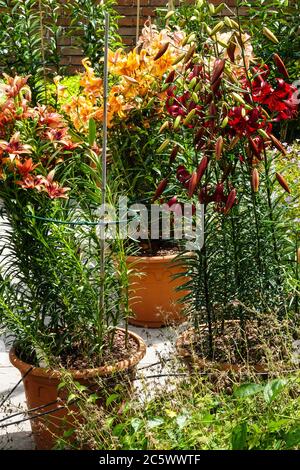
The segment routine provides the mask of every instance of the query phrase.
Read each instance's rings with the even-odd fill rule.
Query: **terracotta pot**
[[[203,371],[215,370],[224,371],[232,371],[239,372],[243,371],[247,368],[257,373],[266,373],[268,372],[265,366],[260,364],[252,364],[247,367],[246,365],[240,364],[221,363],[205,359],[198,356],[194,349],[195,340],[196,336],[194,328],[190,328],[182,333],[178,338],[176,342],[176,349],[179,356],[185,363],[189,368],[195,370],[195,369]],[[199,326],[202,331],[207,330],[207,326],[204,324]]]
[[[189,291],[182,291],[178,292],[175,290],[187,281],[186,277],[173,279],[174,275],[184,272],[184,267],[173,261],[177,255],[170,255],[166,256],[159,256],[147,257],[131,256],[127,258],[127,262],[132,266],[132,272],[129,277],[130,286],[129,299],[129,305],[135,316],[130,318],[129,322],[134,325],[152,328],[156,328],[170,324],[178,324],[184,321],[183,311],[185,307],[182,303],[178,303]]]
[[[53,448],[57,438],[62,437],[65,431],[71,428],[75,421],[82,420],[82,417],[78,416],[78,410],[75,404],[68,407],[75,416],[71,416],[66,408],[55,410],[63,405],[66,398],[66,393],[65,389],[58,390],[58,386],[61,381],[62,376],[60,371],[43,368],[34,367],[32,370],[23,380],[28,410],[43,406],[42,409],[30,413],[31,417],[38,416],[39,413],[46,412],[51,410],[51,414],[31,419],[31,425],[36,448],[40,450],[48,450]],[[99,378],[101,378],[101,384],[103,395],[107,396],[110,386],[112,390],[117,383],[130,384],[135,374],[137,364],[144,356],[146,352],[146,345],[142,339],[136,334],[129,332],[130,337],[137,343],[138,349],[132,357],[126,360],[120,361],[111,366],[108,365],[93,369],[79,370],[68,370],[74,380],[96,392],[101,398],[101,390],[99,390]],[[11,363],[21,372],[22,376],[31,368],[31,365],[24,362],[17,357],[14,348],[12,348],[9,355]],[[103,403],[100,397],[99,404]]]

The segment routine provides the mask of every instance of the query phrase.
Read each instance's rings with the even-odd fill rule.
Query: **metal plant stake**
[[[103,79],[104,89],[103,104],[104,102],[103,125],[102,159],[102,196],[101,198],[102,208],[105,208],[106,196],[107,172],[107,124],[108,102],[108,59],[109,37],[109,23],[110,21],[109,14],[105,11],[105,29],[104,52],[104,75]],[[103,330],[102,328],[105,311],[104,285],[105,277],[105,230],[101,231],[100,246],[100,287],[99,310],[99,321],[98,328],[100,344],[102,343],[102,338]]]

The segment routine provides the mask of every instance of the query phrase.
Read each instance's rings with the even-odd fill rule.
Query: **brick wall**
[[[120,20],[120,33],[123,38],[125,44],[130,45],[135,45],[137,18],[137,0],[118,0],[116,8],[119,13],[125,17]],[[156,8],[162,8],[167,7],[167,0],[140,0],[140,19],[139,23],[141,29],[144,23],[149,17],[154,18]],[[236,0],[227,0],[227,2],[225,1],[229,6],[234,6]],[[216,5],[222,3],[222,0],[210,0],[210,2]],[[175,6],[179,4],[179,0],[172,0]],[[186,0],[185,3],[193,3],[195,0]]]
[[[124,17],[119,20],[119,32],[122,37],[125,44],[129,46],[135,45],[136,37],[137,13],[137,0],[118,0],[115,9]],[[60,41],[62,57],[62,64],[67,65],[70,72],[74,72],[80,68],[82,58],[81,51],[76,46],[76,38],[64,37]],[[166,8],[169,0],[140,0],[140,17],[139,26],[141,31],[143,24],[150,17],[155,18],[155,8]],[[68,18],[66,17],[61,18],[61,24],[67,28],[68,24]],[[227,4],[230,6],[234,6],[236,0],[227,0]],[[220,0],[209,0],[216,5],[217,5],[223,2]],[[179,0],[172,0],[175,6],[179,4]],[[186,3],[193,3],[194,0],[186,0]]]

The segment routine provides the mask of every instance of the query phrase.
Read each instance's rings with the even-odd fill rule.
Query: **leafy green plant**
[[[102,61],[104,52],[104,16],[105,12],[110,13],[110,47],[112,50],[121,45],[121,39],[118,33],[118,21],[120,17],[114,8],[115,0],[106,0],[102,1],[88,0],[74,0],[68,3],[67,8],[68,14],[71,19],[69,35],[77,40],[76,46],[82,49],[84,57],[88,57],[94,68],[100,73],[103,69],[103,65]]]
[[[167,94],[166,109],[170,116],[169,124],[164,126],[166,141],[177,150],[174,159],[170,157],[171,165],[165,164],[164,177],[155,194],[156,198],[176,197],[176,203],[189,200],[196,205],[197,200],[204,206],[204,246],[190,257],[190,270],[187,283],[184,287],[191,293],[185,299],[192,299],[194,304],[193,324],[201,339],[203,331],[201,325],[205,321],[208,331],[208,352],[206,357],[214,358],[214,335],[224,334],[225,319],[238,318],[244,335],[248,336],[245,328],[248,317],[256,321],[256,313],[275,309],[281,317],[287,314],[288,306],[295,305],[293,295],[286,290],[286,271],[293,272],[295,253],[295,238],[292,242],[287,235],[292,223],[286,216],[280,201],[284,198],[283,192],[277,191],[278,182],[286,192],[291,192],[283,176],[275,168],[277,158],[286,152],[284,147],[272,133],[275,123],[295,117],[297,105],[292,99],[295,87],[284,84],[288,77],[286,66],[278,56],[273,56],[275,68],[255,59],[250,36],[242,29],[240,16],[222,19],[211,29],[199,14],[194,21],[205,28],[207,38],[198,43],[196,33],[188,35],[189,50],[182,58],[182,67],[180,71],[172,75],[172,80],[166,80]],[[290,108],[284,112],[285,104],[279,105],[276,83],[290,92]],[[271,43],[278,40],[268,29],[265,33]],[[207,2],[198,2],[201,10],[207,6]],[[178,137],[169,133],[177,130]],[[169,148],[166,144],[166,155]]]
[[[0,194],[5,230],[1,238],[0,324],[12,334],[18,343],[18,352],[24,360],[36,365],[41,361],[53,365],[67,358],[74,348],[91,364],[98,364],[103,353],[111,350],[116,327],[129,316],[126,284],[127,274],[126,257],[122,240],[111,241],[105,260],[104,276],[100,276],[102,242],[100,238],[98,209],[101,201],[101,163],[88,144],[80,143],[75,140],[62,116],[45,106],[30,107],[30,91],[25,78],[17,77],[13,78],[7,77],[1,107],[2,124],[1,136],[6,139],[1,141],[0,170]],[[3,115],[8,106],[11,112],[8,119],[4,119]],[[103,302],[99,301],[101,291],[103,295]],[[18,109],[22,98],[22,107]]]
[[[52,72],[60,73],[60,56],[58,42],[60,36],[62,32],[61,28],[58,24],[59,13],[61,5],[58,0],[52,0],[48,1],[40,0],[2,0],[0,3],[1,10],[0,33],[1,55],[1,66],[2,70],[10,75],[16,74],[29,76],[29,82],[31,87],[34,102],[41,101],[46,103],[49,99],[47,91],[48,79]]]
[[[299,449],[300,444],[299,427],[299,377],[297,373],[285,378],[278,377],[265,381],[251,381],[241,384],[232,378],[223,377],[225,382],[234,384],[234,394],[212,390],[211,377],[204,378],[194,377],[186,381],[172,381],[172,390],[167,395],[157,391],[156,397],[141,404],[132,398],[122,403],[115,393],[112,397],[113,407],[104,413],[95,407],[91,402],[87,403],[86,396],[79,397],[79,405],[84,415],[88,417],[86,425],[74,429],[78,440],[73,448],[81,448],[86,441],[95,449],[134,450],[243,450],[272,450]],[[64,448],[65,443],[61,439],[59,448]]]

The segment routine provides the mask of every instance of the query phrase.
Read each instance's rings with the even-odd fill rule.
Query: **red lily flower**
[[[18,172],[23,178],[23,179],[27,177],[33,170],[39,166],[39,164],[35,164],[34,166],[32,158],[26,160],[22,163],[18,160],[16,160],[16,165]]]
[[[271,125],[267,122],[265,114],[262,111],[261,107],[257,107],[250,110],[246,110],[243,106],[238,106],[240,107],[235,107],[230,110],[228,116],[229,119],[228,124],[238,135],[250,135],[257,132],[258,129],[264,129],[268,132],[271,132]]]
[[[49,111],[49,109],[45,106],[37,106],[36,110],[39,116],[39,124],[41,127],[44,126],[55,129],[65,127],[65,123],[63,120],[61,115],[55,112]]]
[[[32,153],[31,152],[31,146],[30,146],[26,144],[22,144],[20,140],[20,133],[16,132],[11,138],[9,142],[5,141],[0,141],[0,154],[4,153],[4,152],[8,153],[11,158],[14,158],[15,155],[28,154]]]
[[[277,86],[275,90],[268,96],[264,99],[263,104],[267,105],[271,111],[277,113],[275,120],[278,121],[287,119],[291,119],[296,116],[297,110],[297,103],[293,101],[293,96],[296,90],[296,88],[288,84],[282,79],[276,78]]]
[[[28,174],[28,175],[24,177],[21,181],[17,181],[16,184],[21,186],[22,189],[36,189],[39,191],[41,191],[42,190],[43,178],[42,176],[35,176]]]
[[[54,171],[51,171],[45,179],[44,177],[43,184],[43,188],[47,193],[50,198],[50,199],[54,199],[61,198],[67,199],[68,197],[66,193],[71,189],[67,187],[64,188],[59,186],[59,183],[55,182],[54,179]]]

